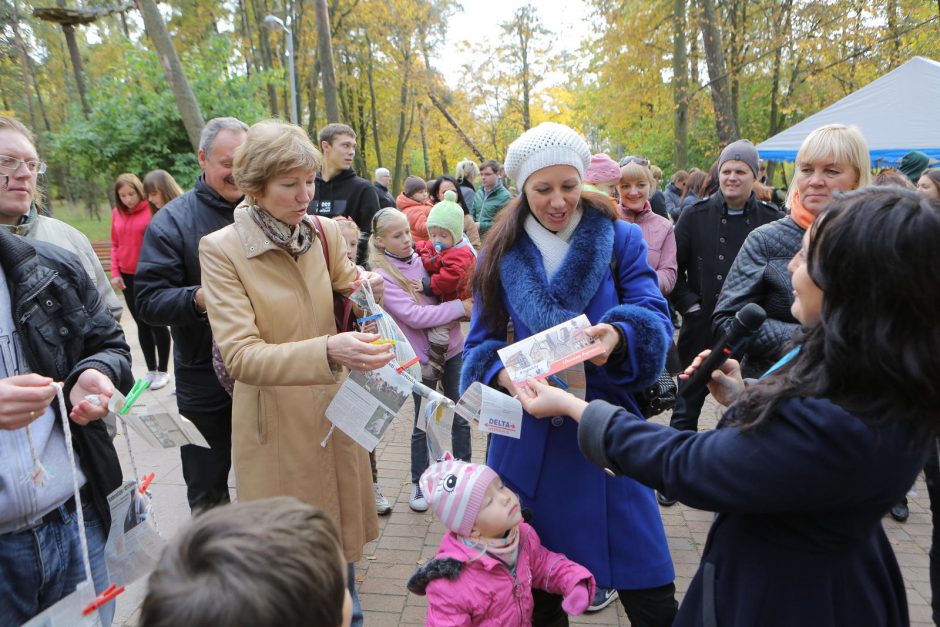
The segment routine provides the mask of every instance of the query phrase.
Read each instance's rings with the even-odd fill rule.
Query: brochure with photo
[[[326,417],[337,427],[369,451],[373,451],[393,420],[412,392],[412,383],[389,364],[379,369],[364,372],[352,371],[338,391],[326,411]]]
[[[583,314],[497,351],[512,381],[520,385],[530,378],[538,379],[547,377],[581,363],[604,352],[603,344],[583,332],[592,325]]]

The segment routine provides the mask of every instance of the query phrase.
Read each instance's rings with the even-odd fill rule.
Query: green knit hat
[[[452,235],[456,246],[463,238],[464,211],[456,201],[457,199],[456,193],[449,189],[444,195],[444,200],[433,206],[428,216],[426,224],[427,227],[438,227],[448,230]]]

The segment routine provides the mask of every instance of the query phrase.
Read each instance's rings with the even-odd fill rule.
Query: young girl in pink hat
[[[584,567],[543,547],[534,529],[523,521],[519,499],[488,466],[456,461],[448,454],[443,461],[431,465],[420,477],[421,487],[435,514],[449,531],[444,537],[435,558],[419,568],[407,584],[412,593],[428,596],[427,625],[465,625],[503,627],[531,625],[534,605],[531,589],[535,588],[565,597],[561,606],[569,615],[579,615],[586,610],[595,590],[594,578]]]

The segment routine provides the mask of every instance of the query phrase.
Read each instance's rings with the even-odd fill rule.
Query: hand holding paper
[[[602,366],[606,363],[610,356],[616,349],[620,341],[620,336],[611,324],[601,323],[584,329],[584,334],[598,341],[604,346],[604,352],[590,359],[591,363],[598,366]]]
[[[574,421],[579,421],[588,403],[567,392],[556,387],[550,386],[541,381],[529,379],[523,387],[519,389],[518,399],[526,411],[537,418],[544,418],[562,415],[570,416]]]
[[[102,418],[108,414],[107,400],[111,397],[114,391],[113,383],[105,374],[95,369],[90,368],[83,371],[72,388],[69,395],[72,406],[70,417],[74,422],[80,425],[86,425],[91,422]],[[98,394],[102,402],[96,405],[84,397]]]
[[[392,345],[386,344],[374,344],[375,341],[381,339],[380,334],[373,334],[354,332],[348,332],[330,336],[327,341],[327,357],[330,362],[358,371],[369,371],[386,366],[395,356]]]

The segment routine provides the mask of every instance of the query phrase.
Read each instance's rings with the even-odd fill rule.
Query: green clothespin
[[[142,392],[150,387],[150,382],[141,378],[138,378],[125,400],[124,404],[119,413],[123,416],[127,414],[132,406],[137,400]]]

